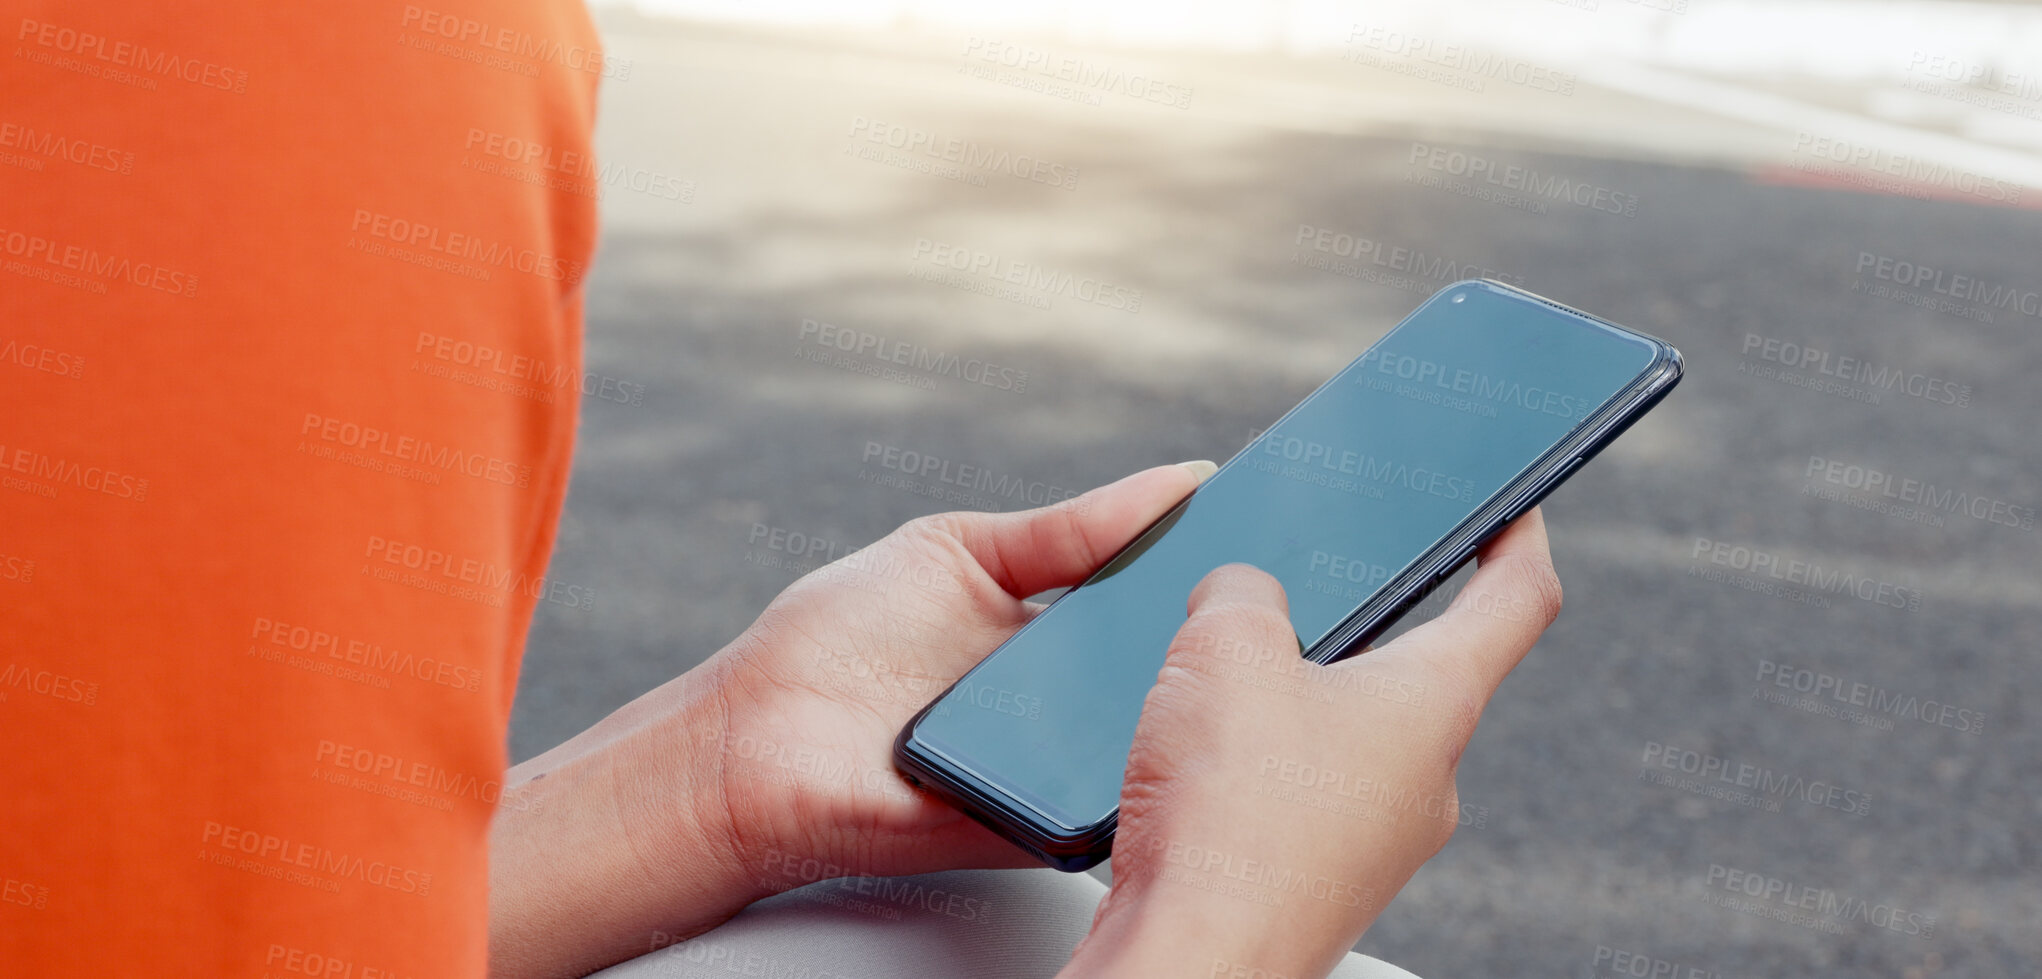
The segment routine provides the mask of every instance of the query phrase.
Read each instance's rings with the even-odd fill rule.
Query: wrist
[[[650,692],[564,744],[509,770],[491,838],[491,957],[493,975],[583,973],[705,932],[763,895],[737,850],[714,759],[721,745],[722,713],[714,698],[682,679]]]
[[[892,764],[888,745],[861,724],[848,726],[811,723],[843,712],[842,702],[814,692],[819,679],[797,672],[793,678],[752,667],[786,653],[739,649],[749,655],[733,655],[697,669],[717,709],[717,723],[698,726],[690,748],[719,805],[713,815],[749,885],[764,897],[834,878],[909,874],[952,866],[940,861],[931,867],[928,831],[913,822],[924,807],[940,810],[939,823],[971,825],[962,813],[933,803],[903,780]],[[738,643],[766,641],[749,632]]]

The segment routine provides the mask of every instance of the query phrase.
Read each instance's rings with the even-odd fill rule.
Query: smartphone
[[[1440,291],[1260,435],[1084,583],[1066,592],[913,718],[895,741],[895,764],[908,780],[939,795],[1053,867],[1078,872],[1110,855],[1124,768],[1144,700],[1187,613],[1189,592],[1214,567],[1241,561],[1271,573],[1285,588],[1301,656],[1323,663],[1357,652],[1474,555],[1476,548],[1536,503],[1663,398],[1682,377],[1682,356],[1669,344],[1496,281],[1470,279]]]

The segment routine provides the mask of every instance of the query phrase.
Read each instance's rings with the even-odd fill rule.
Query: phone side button
[[[1475,555],[1475,547],[1469,546],[1461,549],[1433,575],[1419,591],[1413,603],[1423,600],[1441,587]]]
[[[1506,524],[1516,520],[1538,503],[1554,488],[1584,464],[1585,459],[1577,456],[1539,484],[1520,502],[1504,520]]]
[[[1435,577],[1433,583],[1436,586],[1451,577],[1474,556],[1476,548],[1472,546],[1466,546],[1456,553],[1455,557],[1444,565],[1441,570]]]

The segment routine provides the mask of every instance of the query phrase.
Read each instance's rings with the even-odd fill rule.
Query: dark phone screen
[[[1322,640],[1378,591],[1653,365],[1657,351],[1650,342],[1488,285],[1453,286],[1434,297],[1232,460],[1178,510],[1001,646],[942,699],[917,727],[918,740],[1072,830],[1095,824],[1117,807],[1123,771],[1142,703],[1181,624],[1193,585],[1219,565],[1240,561],[1261,568],[1283,583],[1301,651]]]

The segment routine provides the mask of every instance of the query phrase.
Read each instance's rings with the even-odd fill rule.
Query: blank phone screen
[[[1468,282],[1438,294],[1237,455],[1179,508],[999,647],[936,704],[915,730],[920,743],[993,784],[1068,831],[1094,825],[1114,812],[1141,706],[1186,615],[1189,592],[1213,568],[1239,561],[1267,571],[1284,585],[1300,651],[1326,638],[1373,596],[1653,366],[1658,349],[1645,339],[1492,286]]]

